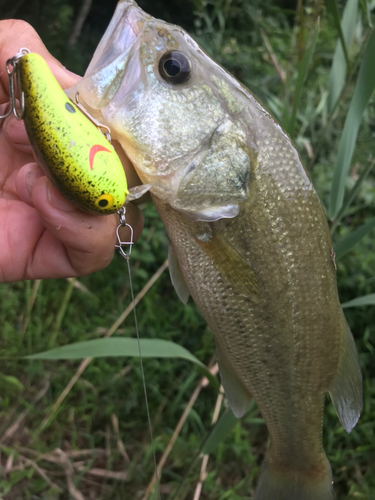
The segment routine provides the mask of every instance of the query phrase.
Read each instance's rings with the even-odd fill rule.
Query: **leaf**
[[[210,430],[207,431],[206,436],[201,447],[200,452],[202,454],[211,454],[217,447],[227,436],[235,425],[235,424],[241,420],[235,417],[231,409],[227,408],[221,415],[216,424],[212,426]],[[252,399],[247,409],[246,416],[253,412],[258,412],[254,399]],[[249,421],[253,424],[264,424],[263,418],[252,417]]]
[[[230,408],[227,408],[222,414],[219,419],[209,432],[205,441],[200,451],[203,454],[209,454],[213,452],[216,448],[227,436],[235,425],[239,421],[234,415]]]
[[[343,47],[342,40],[338,40],[333,58],[328,87],[329,91],[327,102],[327,106],[328,114],[332,112],[344,87],[348,66],[345,54]],[[358,0],[349,0],[346,4],[340,25],[345,44],[346,47],[350,46],[355,32],[358,9]],[[334,15],[335,22],[337,26],[337,21]],[[331,0],[332,3],[335,0]]]
[[[335,244],[334,247],[336,258],[340,258],[346,253],[365,236],[371,231],[375,228],[375,217],[372,218],[366,223],[350,234],[338,243]]]
[[[28,356],[24,358],[33,360],[37,359],[42,360],[70,360],[86,358],[90,357],[94,358],[127,356],[132,357],[139,357],[139,351],[138,340],[135,338],[111,337],[112,338],[97,339],[75,343]],[[215,389],[219,390],[219,384],[217,378],[212,375],[205,365],[186,349],[183,347],[170,341],[159,339],[140,339],[141,353],[143,358],[178,358],[187,360],[198,366],[209,380]]]
[[[342,218],[347,212],[351,204],[355,198],[364,181],[365,181],[368,175],[375,164],[375,160],[371,160],[368,164],[362,171],[358,179],[346,198],[342,206],[335,219],[331,229],[331,234],[333,234],[336,228],[339,224]]]
[[[22,391],[24,388],[23,384],[14,376],[9,375],[5,375],[0,373],[0,380],[3,380],[5,384],[9,386],[13,391]]]
[[[369,295],[362,296],[342,304],[342,308],[347,308],[363,306],[370,305],[375,305],[375,294],[367,294]]]
[[[320,29],[318,20],[314,30],[314,34],[309,47],[305,50],[304,55],[298,66],[298,75],[296,85],[294,92],[293,106],[289,121],[285,127],[288,134],[293,138],[294,133],[295,123],[296,117],[300,102],[303,84],[307,75],[308,69],[314,52]]]
[[[363,113],[374,90],[375,86],[375,73],[374,69],[375,51],[375,30],[373,30],[370,36],[363,56],[359,73],[353,96],[345,123],[344,128],[340,142],[334,170],[333,178],[330,196],[329,215],[331,219],[334,219],[338,213],[343,203],[346,178],[348,174],[356,142],[358,131]]]
[[[371,11],[374,7],[375,5],[374,0],[359,0],[359,4],[362,10],[364,18],[366,16],[366,20],[370,28],[374,28],[373,27],[371,16]]]
[[[343,33],[339,16],[338,6],[336,0],[327,0],[327,9],[331,14],[333,18],[334,22],[335,25],[338,32],[341,43],[342,50],[343,50],[347,67],[348,70],[349,68],[349,60],[347,48],[345,39]]]

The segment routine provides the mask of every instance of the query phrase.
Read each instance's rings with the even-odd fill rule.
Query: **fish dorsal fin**
[[[190,294],[181,270],[181,268],[171,243],[169,243],[168,258],[169,270],[172,283],[180,300],[186,305],[188,301]]]
[[[329,391],[331,398],[340,422],[347,432],[351,432],[358,420],[362,409],[362,378],[357,351],[352,334],[344,316],[343,317],[343,340],[338,368],[337,372]]]
[[[228,369],[223,361],[219,348],[216,348],[216,354],[221,378],[221,382],[230,407],[233,413],[237,418],[241,418],[245,413],[251,401],[252,397],[235,375]]]

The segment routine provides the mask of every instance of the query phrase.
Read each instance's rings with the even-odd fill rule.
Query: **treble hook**
[[[22,120],[24,115],[25,105],[25,101],[24,94],[21,89],[21,85],[19,73],[17,70],[17,66],[19,59],[30,52],[30,50],[26,48],[21,48],[15,56],[11,58],[6,61],[6,69],[8,76],[9,88],[10,106],[6,114],[0,116],[0,119],[3,119],[13,114],[17,120]],[[17,85],[18,91],[20,95],[20,110],[17,109],[16,100],[16,90],[15,81],[17,81]]]

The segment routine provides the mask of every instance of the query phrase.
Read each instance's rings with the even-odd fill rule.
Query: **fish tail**
[[[325,464],[319,467],[319,472],[313,473],[310,471],[279,469],[269,463],[267,456],[263,464],[255,495],[255,500],[333,500],[332,477],[329,462],[325,458]]]

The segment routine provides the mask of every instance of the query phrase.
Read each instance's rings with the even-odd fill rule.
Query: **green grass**
[[[60,405],[56,407],[56,400],[74,375],[80,363],[76,360],[28,360],[23,357],[60,346],[102,338],[131,301],[125,261],[117,255],[108,269],[76,281],[50,280],[37,284],[26,282],[0,285],[1,364],[0,375],[0,496],[6,500],[33,499],[61,500],[74,497],[76,487],[87,499],[104,500],[140,499],[154,471],[139,361],[136,357],[97,358],[90,363]],[[351,159],[340,176],[340,189],[344,194],[342,206],[335,205],[331,227],[338,254],[338,282],[341,302],[346,302],[375,293],[375,236],[372,224],[375,211],[375,173],[370,167],[374,157],[375,131],[375,104],[373,92],[363,113],[349,114],[371,32],[363,1],[356,6],[355,37],[349,37],[350,26],[342,25],[350,67],[344,71],[345,57],[337,48],[342,43],[335,12],[342,16],[340,4],[326,13],[321,2],[312,3],[297,14],[277,7],[272,2],[220,1],[203,2],[195,0],[188,26],[195,26],[195,35],[208,51],[261,97],[276,116],[287,124],[324,204],[327,208],[338,185],[333,173],[343,130],[350,116],[358,136]],[[254,404],[241,421],[234,421],[223,408],[219,427],[211,434],[211,420],[218,393],[211,384],[203,388],[180,431],[163,469],[161,498],[171,500],[192,499],[200,470],[199,451],[209,449],[210,455],[201,500],[251,500],[268,440],[266,428]],[[350,435],[343,431],[328,397],[324,422],[324,446],[332,466],[338,500],[373,499],[375,494],[375,307],[368,305],[344,309],[356,340],[364,377],[364,407],[360,421]],[[141,339],[163,339],[181,345],[207,366],[215,350],[212,335],[194,304],[190,300],[186,307],[179,303],[166,270],[136,308]],[[197,366],[187,360],[175,359],[145,358],[143,362],[155,443],[156,459],[160,459],[202,375]],[[131,263],[135,295],[139,292],[167,258],[167,238],[152,205],[145,206],[145,231],[132,252]],[[117,337],[135,338],[134,318],[130,314],[113,335]],[[264,30],[272,50],[285,74],[285,83],[281,82],[259,31],[259,25]],[[339,65],[344,76],[333,90],[330,74]],[[320,17],[320,30],[317,39],[311,40],[310,34]],[[65,20],[66,9],[56,18]],[[35,295],[35,304],[30,308],[30,298]],[[298,85],[297,100],[292,98]],[[65,455],[54,452],[58,447]]]

